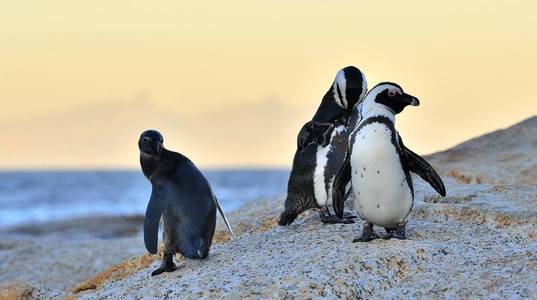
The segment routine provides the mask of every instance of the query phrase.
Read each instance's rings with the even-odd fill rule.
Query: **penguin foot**
[[[324,224],[352,224],[356,222],[350,218],[338,218],[337,216],[333,215],[329,216],[320,218]]]
[[[177,268],[174,263],[174,265],[166,268],[160,267],[151,273],[151,276],[155,276],[165,272],[172,272],[176,270]]]
[[[280,215],[280,219],[277,223],[281,226],[287,226],[289,225],[297,218],[298,214],[294,212],[290,211],[285,211]]]
[[[379,235],[375,233],[375,234],[367,236],[362,235],[361,237],[357,238],[352,241],[353,243],[362,242],[367,242],[380,238],[380,236]]]
[[[406,240],[406,221],[401,221],[403,222],[398,223],[396,228],[385,228],[386,232],[386,234],[383,239],[389,239],[394,238],[402,240]]]
[[[342,218],[340,218],[335,215],[331,213],[327,207],[322,207],[319,211],[319,213],[321,220],[324,224],[351,224],[355,222],[351,219],[356,216],[353,216],[348,214]]]
[[[365,221],[363,223],[362,236],[356,239],[355,238],[352,242],[354,243],[359,242],[368,242],[372,240],[380,238],[380,237],[373,229],[373,224],[369,222]]]
[[[161,265],[158,269],[154,270],[151,274],[151,276],[155,276],[165,272],[172,272],[176,270],[177,268],[173,261],[173,255],[171,254],[165,254]]]
[[[405,240],[406,239],[406,235],[403,233],[404,234],[388,233],[387,234],[383,236],[383,239],[389,240],[389,239],[393,238],[401,240]]]
[[[343,218],[348,219],[354,219],[359,217],[357,216],[347,212],[345,212],[343,216]]]

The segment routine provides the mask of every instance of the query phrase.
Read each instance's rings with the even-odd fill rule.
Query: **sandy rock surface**
[[[417,202],[408,227],[408,240],[377,240],[370,243],[352,243],[362,225],[322,225],[316,212],[309,213],[287,228],[273,227],[266,231],[244,233],[237,240],[215,246],[206,261],[176,259],[179,269],[175,272],[152,278],[149,273],[158,266],[158,261],[124,279],[107,283],[98,290],[80,295],[82,299],[153,298],[177,297],[184,298],[241,298],[324,297],[328,298],[411,297],[426,298],[463,297],[528,297],[537,295],[537,187],[505,185],[461,185],[451,182],[448,186],[450,197],[444,199],[436,197],[428,186],[420,182],[417,189]],[[268,201],[268,207],[279,205]]]
[[[45,295],[52,296],[64,295],[79,282],[103,270],[128,258],[142,255],[146,251],[140,238],[100,240],[90,240],[74,242],[52,240],[46,239],[17,238],[9,240],[1,239],[0,244],[0,282],[9,282],[14,281],[23,282],[32,286]]]
[[[9,299],[26,300],[33,299],[35,295],[34,294],[34,288],[27,284],[20,282],[15,281],[11,282],[4,283],[0,285],[0,299]]]
[[[460,183],[484,183],[523,184],[537,185],[537,116],[534,116],[508,128],[492,132],[465,142],[447,150],[426,157],[439,170],[441,175],[453,177]]]

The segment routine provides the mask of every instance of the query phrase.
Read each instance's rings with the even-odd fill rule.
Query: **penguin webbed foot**
[[[319,214],[322,222],[325,224],[353,224],[354,222],[353,218],[357,217],[352,215],[345,212],[343,218],[339,218],[339,217],[331,213],[327,207],[324,207],[319,210]]]
[[[160,267],[152,272],[151,275],[151,276],[155,276],[161,274],[165,272],[172,272],[176,270],[177,268],[174,263],[173,265],[165,268],[161,267]]]
[[[361,236],[357,238],[352,241],[353,243],[362,242],[369,242],[376,239],[379,239],[380,237],[377,233],[373,232],[369,234],[366,234],[368,235],[362,233],[362,236]]]
[[[385,228],[386,232],[386,234],[383,239],[389,239],[394,238],[402,240],[406,240],[406,221],[404,221],[397,224],[397,227],[393,228]]]
[[[173,255],[171,254],[165,254],[162,262],[160,267],[152,272],[150,276],[155,276],[161,274],[165,272],[172,272],[176,270],[177,268],[173,261]]]
[[[347,212],[344,212],[343,217],[343,218],[348,219],[355,219],[359,217],[357,216]]]
[[[389,232],[387,228],[386,230],[387,231],[386,235],[383,236],[383,239],[388,240],[392,238],[393,238],[401,240],[405,240],[406,238],[406,236],[404,232],[401,234],[396,233],[393,229]]]
[[[365,221],[364,220],[363,225],[362,235],[352,241],[353,243],[360,242],[367,242],[380,238],[380,237],[373,229],[373,224],[369,222]]]

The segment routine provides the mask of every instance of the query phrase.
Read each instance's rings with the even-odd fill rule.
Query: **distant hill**
[[[467,141],[447,150],[430,155],[426,158],[440,171],[441,175],[453,177],[462,183],[489,183],[526,184],[537,185],[537,116],[534,116],[510,127],[492,132]]]

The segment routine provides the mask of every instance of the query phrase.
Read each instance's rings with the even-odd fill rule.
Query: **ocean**
[[[151,192],[151,186],[149,182],[140,171],[20,171],[18,172],[0,172],[0,228],[4,229],[8,227],[54,221],[61,221],[85,217],[100,216],[124,216],[143,215]],[[275,169],[263,169],[261,170],[207,170],[203,171],[225,211],[231,211],[247,203],[262,199],[285,196],[289,170]]]

